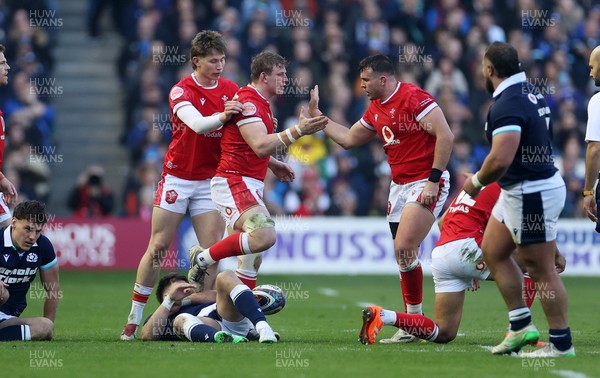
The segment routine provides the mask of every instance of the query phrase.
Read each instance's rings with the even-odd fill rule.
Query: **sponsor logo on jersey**
[[[255,114],[257,109],[255,105],[254,104],[250,102],[247,102],[243,104],[243,108],[242,115],[247,116],[253,115]]]
[[[201,98],[200,101],[202,105],[204,105],[206,101],[206,98]]]
[[[537,104],[538,101],[537,100],[536,96],[534,94],[530,93],[529,95],[528,93],[528,98],[533,104]]]
[[[170,96],[171,100],[174,100],[182,96],[184,92],[183,88],[179,87],[180,86],[176,86],[171,89]]]
[[[5,262],[7,262],[10,256],[11,255],[5,254],[3,255]]]
[[[165,196],[165,200],[168,204],[172,204],[177,200],[178,196],[178,193],[174,190],[172,189],[167,191]]]
[[[27,255],[26,260],[28,262],[37,262],[38,258],[37,254],[32,252]]]

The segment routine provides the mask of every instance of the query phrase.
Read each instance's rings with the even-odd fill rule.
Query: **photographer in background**
[[[79,175],[77,182],[77,186],[70,192],[67,202],[67,206],[73,211],[75,216],[83,218],[85,217],[90,218],[101,217],[110,215],[114,206],[114,200],[112,192],[109,188],[103,186],[104,169],[99,166],[90,166]]]

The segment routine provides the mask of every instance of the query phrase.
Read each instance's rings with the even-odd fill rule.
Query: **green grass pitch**
[[[270,324],[283,335],[281,342],[273,345],[250,343],[239,345],[195,344],[187,342],[122,342],[117,339],[128,314],[134,272],[91,273],[87,272],[61,272],[62,299],[56,323],[55,341],[49,342],[10,342],[0,344],[1,377],[311,377],[436,377],[519,377],[523,376],[578,377],[600,377],[600,321],[598,301],[600,278],[563,277],[569,294],[569,313],[577,357],[572,359],[523,360],[504,356],[494,356],[481,346],[491,346],[501,341],[507,325],[507,314],[495,283],[485,282],[480,290],[466,295],[465,309],[459,337],[451,344],[418,343],[402,345],[362,345],[357,341],[361,318],[360,303],[375,303],[391,309],[400,309],[401,300],[398,278],[394,276],[259,276],[259,283],[275,283],[287,289],[288,301],[284,311],[269,317]],[[25,316],[41,315],[43,292],[37,282],[32,288]],[[431,277],[425,277],[424,312],[433,316],[433,286]],[[547,326],[538,300],[533,307],[534,321],[542,333],[542,339],[547,340]],[[153,298],[145,311],[145,316],[158,306]],[[390,336],[396,328],[386,327],[380,336]]]

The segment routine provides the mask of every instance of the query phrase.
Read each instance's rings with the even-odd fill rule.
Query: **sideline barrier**
[[[388,223],[382,218],[298,217],[278,215],[275,219],[278,233],[276,245],[264,254],[261,272],[289,274],[299,273],[330,274],[398,274]],[[140,259],[146,248],[150,234],[150,222],[137,219],[110,218],[94,221],[71,218],[56,218],[46,226],[44,234],[48,236],[56,248],[61,269],[95,270],[99,269],[122,270],[136,269]],[[557,242],[561,251],[567,259],[567,270],[562,274],[575,275],[600,276],[600,235],[594,231],[594,225],[586,220],[561,220],[558,224]],[[177,240],[167,252],[163,265],[164,270],[188,269],[187,249],[196,242],[189,218],[183,220]],[[438,228],[434,226],[421,245],[420,254],[424,272],[429,273],[430,254],[439,236]],[[224,268],[235,268],[235,258],[222,262]]]

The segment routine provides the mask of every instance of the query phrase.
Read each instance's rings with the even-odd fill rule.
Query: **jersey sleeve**
[[[359,121],[364,127],[371,131],[375,132],[377,130],[374,126],[375,123],[373,117],[373,106],[371,103]]]
[[[586,142],[595,142],[600,141],[600,96],[596,93],[590,100],[588,104],[588,118],[585,139]]]
[[[243,109],[241,113],[233,117],[235,124],[239,127],[250,123],[257,122],[263,122],[263,121],[260,115],[261,111],[260,106],[256,100],[249,96],[239,96],[238,100],[242,105]]]
[[[183,106],[189,104],[193,104],[192,95],[191,91],[187,89],[180,85],[176,85],[171,88],[169,95],[169,105],[173,110],[173,114],[176,114],[179,109]]]
[[[38,244],[40,245],[41,255],[40,257],[41,261],[40,270],[45,270],[49,269],[58,264],[58,260],[53,246],[51,242],[45,237],[38,239]]]
[[[411,112],[415,120],[418,122],[429,113],[433,109],[438,106],[434,99],[432,95],[418,87],[415,87],[411,96],[409,107],[410,106],[409,112]]]
[[[521,113],[514,109],[523,109],[524,104],[520,103],[516,97],[507,101],[497,102],[491,108],[488,126],[490,130],[492,138],[500,133],[509,132],[521,132],[522,126],[526,123]],[[526,103],[525,106],[529,106]]]

